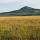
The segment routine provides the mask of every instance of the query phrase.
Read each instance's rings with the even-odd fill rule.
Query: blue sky
[[[0,0],[0,12],[10,11],[19,9],[24,6],[30,6],[28,7],[38,8],[39,10],[40,6],[40,0]]]

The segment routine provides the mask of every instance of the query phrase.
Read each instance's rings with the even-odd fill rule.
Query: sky
[[[5,12],[9,11],[16,10],[20,9],[21,7],[28,6],[34,8],[40,9],[40,0],[0,0],[0,12]]]

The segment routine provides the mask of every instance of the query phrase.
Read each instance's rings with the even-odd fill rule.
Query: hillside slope
[[[36,15],[40,15],[40,9],[36,9],[26,6],[24,7],[23,7],[18,10],[8,12],[0,13],[0,16],[29,16]]]

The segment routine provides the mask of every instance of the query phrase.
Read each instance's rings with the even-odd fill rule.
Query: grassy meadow
[[[9,17],[5,16],[4,17],[0,17],[0,40],[40,40],[40,16],[7,16]]]

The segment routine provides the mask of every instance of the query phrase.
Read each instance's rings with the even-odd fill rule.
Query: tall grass
[[[26,19],[22,18],[24,19],[12,19],[4,21],[0,21],[0,40],[40,40],[40,19],[33,19],[27,18],[29,19],[25,18]]]

